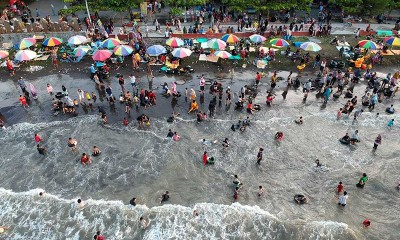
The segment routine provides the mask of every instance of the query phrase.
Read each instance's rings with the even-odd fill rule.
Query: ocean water
[[[199,124],[184,112],[187,106],[180,98],[180,115],[174,123],[167,123],[167,117],[153,117],[151,127],[138,129],[135,121],[137,113],[133,112],[130,126],[124,127],[119,120],[112,121],[106,126],[102,125],[95,111],[67,119],[39,113],[49,108],[49,97],[44,94],[40,95],[40,104],[32,106],[27,117],[3,131],[0,136],[1,151],[0,172],[0,225],[12,227],[0,238],[9,239],[91,239],[98,229],[108,239],[400,239],[398,218],[400,211],[398,204],[400,194],[395,188],[399,179],[399,125],[390,130],[385,127],[390,116],[400,121],[398,114],[389,116],[383,113],[384,103],[376,109],[382,114],[378,117],[366,111],[354,125],[351,117],[336,121],[336,110],[344,105],[345,99],[329,102],[326,108],[321,108],[322,101],[309,96],[307,104],[302,104],[302,93],[290,91],[287,100],[283,101],[278,90],[275,104],[270,108],[265,107],[265,83],[255,102],[262,105],[262,110],[251,116],[251,125],[244,133],[231,131],[230,126],[248,114],[217,107],[217,117]],[[94,144],[102,150],[101,156],[92,158],[93,164],[84,168],[79,162],[82,152],[90,153]],[[341,145],[338,140],[347,132],[352,133],[355,129],[359,129],[361,142],[354,146]],[[336,186],[341,180],[349,194],[348,205],[344,208],[337,206]],[[41,135],[49,152],[45,157],[38,154],[33,139],[34,132]],[[233,198],[232,174],[238,174],[243,184],[237,202]],[[203,150],[216,158],[216,165],[204,166],[202,162]],[[292,199],[298,192],[309,197],[309,204],[298,205]],[[371,178],[363,190],[355,186],[364,171]],[[165,139],[168,129],[179,132],[180,142],[172,142]],[[67,146],[68,136],[78,139],[78,151],[74,154]],[[383,140],[375,154],[371,152],[376,134],[382,134]],[[264,157],[260,167],[256,165],[256,155],[259,147],[264,147]],[[167,189],[172,196],[167,204],[160,205],[159,198]],[[280,143],[273,141],[276,131],[284,131],[284,140]],[[142,230],[138,219],[142,216],[151,223],[147,229]],[[221,141],[228,136],[232,146],[226,151],[222,149]],[[205,147],[198,141],[203,138],[219,142]],[[373,223],[369,229],[363,229],[361,222],[368,218]],[[9,102],[11,93],[3,90],[0,97]],[[129,207],[129,200],[136,196],[139,206]],[[259,184],[267,190],[261,198],[257,194]],[[293,120],[303,115],[304,125],[296,125]],[[63,76],[63,80],[72,87],[80,85]],[[159,105],[168,107],[168,100],[159,97]],[[317,157],[324,166],[316,169],[314,161]],[[82,198],[85,206],[80,208],[75,201]],[[50,79],[39,79],[35,83],[40,86]],[[120,119],[123,115],[119,113],[111,119]],[[40,191],[47,192],[43,197],[38,196]],[[193,217],[194,209],[200,214]],[[240,80],[231,84],[241,85]],[[182,91],[184,86],[177,86]]]

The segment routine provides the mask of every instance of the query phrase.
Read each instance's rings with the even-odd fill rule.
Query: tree
[[[363,10],[361,6],[362,6],[363,0],[333,0],[332,3],[335,4],[341,8],[344,12],[352,14],[357,14],[359,13]]]
[[[362,3],[362,11],[363,15],[375,15],[384,13],[391,1],[392,0],[378,0],[380,1],[372,0],[363,0]]]
[[[203,5],[207,3],[209,1],[207,0],[165,0],[164,2],[168,5],[174,7],[183,7],[185,8],[195,6]]]
[[[393,10],[393,9],[398,8],[400,8],[400,0],[389,0],[389,2],[387,6],[388,10],[388,18],[390,15]]]
[[[120,12],[128,11],[130,7],[131,8],[133,7],[135,8],[139,6],[142,1],[143,0],[100,0],[100,4],[107,7],[111,10],[117,11]]]
[[[287,10],[291,9],[302,10],[309,10],[309,7],[312,0],[223,0],[224,4],[228,5],[231,10],[242,12],[249,8],[254,8],[257,12],[262,13],[269,13],[271,11]]]

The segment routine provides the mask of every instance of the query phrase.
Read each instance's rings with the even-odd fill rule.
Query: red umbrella
[[[98,50],[93,54],[92,59],[95,61],[104,61],[111,57],[112,54],[113,53],[108,50]]]
[[[9,3],[10,5],[14,5],[17,1],[18,0],[10,0]]]

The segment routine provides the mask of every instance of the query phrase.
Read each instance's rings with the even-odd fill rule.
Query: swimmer
[[[0,119],[0,128],[4,130],[6,130],[6,128],[3,120]]]
[[[342,182],[339,182],[338,186],[337,187],[337,193],[339,194],[344,191],[344,185],[343,187]]]
[[[92,162],[89,156],[85,153],[83,153],[81,159],[81,161],[82,165],[87,166],[85,165],[90,165]]]
[[[47,153],[47,149],[44,147],[40,146],[40,144],[37,144],[37,152],[38,150],[39,154],[44,155]]]
[[[76,151],[77,147],[77,140],[70,137],[68,140],[68,147],[70,147],[72,151]]]
[[[393,127],[394,123],[394,119],[391,119],[391,121],[390,119],[387,125],[387,126],[389,129]]]
[[[362,224],[363,224],[363,227],[366,228],[370,226],[371,224],[370,220],[366,219],[365,219]]]
[[[139,218],[142,229],[146,229],[147,228],[149,224],[143,217],[143,216]]]
[[[282,141],[283,139],[283,132],[277,132],[275,135],[275,139],[278,141]]]
[[[212,144],[212,142],[205,139],[202,139],[202,144],[207,146],[211,146]]]
[[[39,192],[39,196],[41,197],[44,196],[45,192]]]
[[[194,210],[193,212],[193,216],[196,217],[200,214],[196,211],[198,210]]]
[[[137,200],[134,196],[130,201],[130,205],[135,206],[137,205]]]
[[[234,174],[236,175],[232,175],[233,178],[234,176],[233,184],[236,186],[234,187],[238,187],[242,185],[241,181],[238,179],[238,175]]]
[[[173,139],[172,138],[174,134],[170,128],[167,135],[167,138]]]
[[[163,194],[162,194],[160,203],[162,203],[168,201],[170,196],[169,193],[169,191],[167,191]]]
[[[38,143],[42,141],[42,139],[40,135],[36,134],[35,133],[34,138],[35,142]]]
[[[397,189],[400,193],[400,181],[399,180],[397,187]]]
[[[359,182],[355,185],[360,188],[364,188],[365,185],[368,180],[367,174],[365,173],[362,174],[364,175],[360,178]]]
[[[233,196],[234,200],[237,200],[238,199],[240,187],[236,187],[234,191],[234,195]]]
[[[294,201],[295,199],[296,203],[300,204],[304,204],[308,202],[307,198],[303,195],[302,194],[298,194],[294,196]]]
[[[259,188],[258,195],[259,197],[263,196],[265,191],[263,187],[260,185]]]
[[[77,202],[79,208],[81,208],[85,207],[86,204],[80,199],[78,199]]]
[[[127,118],[125,116],[122,122],[124,126],[128,126],[129,122]]]
[[[347,132],[344,137],[343,135],[342,139],[341,137],[341,142],[344,144],[349,144],[350,142],[350,137]]]
[[[299,118],[300,119],[295,120],[295,123],[300,125],[303,124],[303,119],[301,115]]]
[[[257,155],[257,164],[260,165],[262,158],[263,151],[264,149],[263,148],[259,148],[259,151]]]
[[[228,138],[225,138],[222,144],[225,150],[226,149],[229,147],[229,142]]]
[[[101,154],[101,150],[96,146],[93,146],[92,155],[93,156],[99,156]]]
[[[203,161],[204,165],[207,165],[209,158],[207,154],[207,151],[205,151],[203,155]]]
[[[101,231],[97,231],[95,236],[94,234],[94,240],[105,240],[105,237],[101,235]]]
[[[320,159],[316,159],[315,162],[316,163],[316,167],[322,167],[322,165],[319,160]]]

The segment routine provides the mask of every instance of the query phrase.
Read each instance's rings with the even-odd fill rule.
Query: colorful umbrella
[[[387,37],[389,38],[385,38],[385,42],[390,45],[395,46],[400,46],[400,38],[394,37]]]
[[[174,47],[179,47],[183,45],[184,45],[184,43],[182,39],[174,37],[171,37],[173,38],[168,38],[170,39],[166,40],[166,44],[169,46]]]
[[[174,57],[183,58],[190,56],[192,53],[193,52],[189,49],[185,48],[175,48],[172,52],[172,54]]]
[[[92,59],[95,61],[104,61],[111,57],[112,53],[111,51],[107,50],[98,50],[93,54]]]
[[[48,38],[43,41],[43,45],[50,47],[56,46],[62,44],[63,40],[59,38],[53,37],[49,37],[51,38]]]
[[[8,52],[4,50],[0,50],[0,59],[1,59],[5,58],[9,56],[9,53]]]
[[[166,51],[165,47],[164,47],[160,45],[154,45],[147,48],[146,53],[150,56],[158,56],[162,54],[165,54],[166,52]]]
[[[249,37],[250,41],[254,42],[255,43],[260,43],[265,41],[266,39],[266,38],[258,34],[254,34]]]
[[[208,41],[208,39],[206,38],[198,38],[195,40],[199,43],[203,43]]]
[[[366,49],[370,49],[374,50],[378,48],[378,45],[374,42],[370,40],[363,40],[358,42],[359,47],[366,48]]]
[[[15,58],[15,60],[22,62],[20,61],[26,61],[31,60],[35,58],[36,58],[37,55],[36,52],[29,50],[20,50],[16,53]]]
[[[105,40],[101,43],[101,46],[102,48],[113,49],[117,46],[121,45],[121,43],[119,39],[113,38],[109,38]]]
[[[216,51],[215,54],[215,56],[225,59],[230,58],[232,55],[226,51]]]
[[[226,34],[222,36],[221,40],[222,40],[228,43],[235,43],[241,40],[236,36],[232,34]]]
[[[275,46],[276,47],[285,47],[291,45],[285,40],[280,38],[276,38],[271,40],[270,41],[271,45]]]
[[[83,36],[77,35],[75,36],[73,36],[68,39],[68,43],[72,45],[79,45],[83,43],[87,42],[87,38]]]
[[[305,42],[300,45],[300,48],[306,51],[311,51],[316,52],[321,50],[322,48],[317,44],[313,42]]]
[[[91,49],[89,46],[79,46],[78,48],[74,49],[73,54],[78,57],[81,57],[86,55],[88,51],[92,50]]]
[[[223,41],[219,39],[214,38],[210,40],[207,43],[207,45],[211,48],[215,49],[216,50],[224,50],[226,46],[226,43]]]
[[[20,42],[18,46],[19,49],[24,49],[28,48],[32,46],[36,43],[36,39],[34,38],[23,38]]]
[[[114,54],[118,56],[127,56],[129,55],[133,52],[133,48],[131,46],[125,45],[120,45],[114,48]]]

